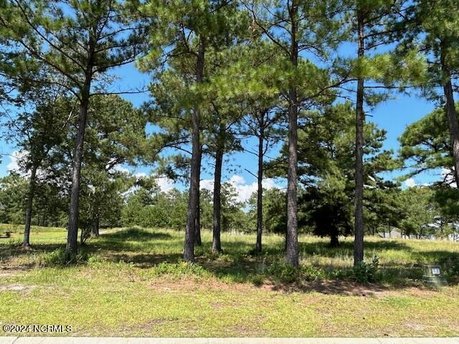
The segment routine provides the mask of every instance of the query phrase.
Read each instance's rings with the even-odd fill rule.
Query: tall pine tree
[[[104,84],[103,76],[113,68],[132,62],[140,51],[141,41],[138,34],[139,30],[135,21],[127,20],[123,2],[110,0],[48,1],[36,0],[32,1],[10,0],[18,10],[21,22],[30,29],[30,34],[25,34],[21,25],[15,36],[16,42],[25,48],[29,55],[48,65],[59,75],[49,82],[60,83],[76,96],[79,102],[77,133],[75,140],[72,167],[72,185],[70,199],[67,244],[66,248],[68,260],[72,260],[77,251],[79,201],[81,178],[81,169],[83,157],[85,134],[88,118],[88,110],[91,96],[101,92]]]

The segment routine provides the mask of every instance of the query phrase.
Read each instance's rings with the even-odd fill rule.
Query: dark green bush
[[[80,251],[78,254],[74,255],[69,254],[64,248],[59,248],[46,255],[43,260],[42,263],[43,266],[65,266],[79,264],[86,264],[90,256],[84,251]]]
[[[353,268],[353,276],[356,281],[360,283],[373,283],[377,281],[377,273],[379,265],[379,258],[376,256],[374,256],[371,262],[367,264],[364,260]]]
[[[298,280],[299,276],[299,269],[296,269],[282,260],[276,260],[269,266],[267,270],[267,274],[273,277],[274,279],[284,283],[292,283]]]

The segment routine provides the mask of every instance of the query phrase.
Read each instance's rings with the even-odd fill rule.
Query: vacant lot
[[[73,326],[70,335],[87,336],[163,336],[167,337],[318,336],[459,336],[459,330],[459,243],[368,238],[366,245],[367,261],[371,262],[374,256],[379,257],[379,266],[371,264],[357,271],[352,270],[352,243],[349,239],[336,249],[327,248],[327,240],[308,237],[300,237],[302,257],[300,272],[294,272],[282,263],[283,238],[275,235],[265,237],[265,254],[258,256],[249,255],[255,241],[254,235],[222,235],[224,254],[217,256],[210,254],[210,233],[203,233],[204,246],[197,248],[197,264],[189,265],[181,262],[183,233],[164,230],[145,230],[137,228],[105,231],[99,239],[91,239],[81,252],[79,265],[63,266],[59,263],[66,234],[64,230],[33,228],[32,238],[33,250],[25,251],[19,248],[21,234],[17,232],[9,239],[0,239],[0,324],[60,324]],[[449,286],[434,288],[424,284],[422,278],[424,264],[440,263]],[[358,283],[367,279],[373,283]]]

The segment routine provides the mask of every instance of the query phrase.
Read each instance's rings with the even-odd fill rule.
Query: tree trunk
[[[194,233],[195,239],[195,245],[198,246],[202,246],[201,229],[201,210],[200,201],[199,199],[198,201],[198,205],[196,214],[195,225],[195,235]],[[200,200],[200,195],[198,193],[198,197]]]
[[[184,256],[184,260],[190,262],[194,262],[195,226],[199,199],[200,169],[201,151],[200,136],[200,113],[199,106],[197,105],[192,113],[192,152],[191,165],[190,182],[189,197],[186,229],[185,233]],[[204,62],[205,48],[204,43],[201,38],[196,65],[196,82],[200,84],[203,80],[204,72]]]
[[[333,233],[330,237],[330,247],[335,248],[339,246],[339,240],[338,235],[337,233]]]
[[[262,184],[263,176],[263,153],[264,131],[263,114],[261,114],[260,129],[258,140],[258,160],[257,183],[257,231],[256,246],[255,250],[258,254],[262,252],[262,242],[263,220],[263,188]]]
[[[91,235],[94,237],[99,237],[100,233],[99,228],[100,230],[100,215],[98,214],[96,214],[93,220],[93,223]]]
[[[188,211],[185,238],[184,257],[185,261],[192,262],[194,261],[194,250],[197,214],[199,206],[198,204],[199,200],[199,162],[198,164],[199,156],[199,116],[199,110],[196,109],[192,115],[192,155],[191,164],[190,185],[189,194]]]
[[[356,115],[356,131],[355,154],[355,227],[354,232],[355,236],[354,245],[354,267],[363,261],[364,253],[364,231],[363,208],[364,171],[363,170],[363,153],[364,141],[363,130],[365,121],[364,104],[364,80],[362,76],[359,76],[357,84]],[[359,59],[364,57],[365,52],[364,41],[364,24],[363,17],[360,12],[357,13],[358,25],[358,55]]]
[[[36,179],[37,165],[34,164],[32,168],[30,177],[28,194],[26,207],[25,218],[25,223],[23,243],[22,246],[25,248],[30,248],[30,236],[32,216],[33,201],[35,193]]]
[[[289,92],[288,126],[288,148],[289,152],[288,167],[287,205],[287,221],[286,244],[286,259],[287,263],[294,267],[298,267],[299,263],[297,220],[297,163],[298,159],[297,154],[297,132],[298,104],[297,85],[293,80]],[[296,35],[298,30],[297,22],[298,20],[298,4],[293,0],[290,10],[290,17],[292,22],[291,27],[291,45],[290,62],[295,69],[298,63],[298,55],[299,49]]]
[[[200,246],[202,245],[201,230],[201,212],[200,197],[200,193],[199,191],[198,196],[195,224],[195,245]],[[199,151],[199,156],[198,160],[199,164],[198,172],[199,174],[198,179],[200,182],[201,168],[202,150],[202,146],[201,144]]]
[[[453,88],[451,78],[451,72],[447,64],[446,59],[446,53],[445,51],[446,47],[442,43],[441,60],[441,65],[443,76],[443,86],[444,94],[446,102],[445,105],[445,109],[449,127],[450,132],[451,144],[452,153],[454,162],[454,174],[456,185],[459,185],[459,128],[456,107],[455,108]]]
[[[216,151],[215,167],[214,176],[213,199],[213,230],[212,253],[218,253],[222,252],[221,243],[221,180],[222,176],[223,154],[224,156],[223,148],[220,146],[221,142],[219,142],[218,145],[219,146]]]
[[[80,185],[81,181],[81,170],[83,154],[84,139],[88,113],[90,90],[90,79],[88,76],[82,93],[79,111],[77,133],[75,141],[75,145],[73,158],[72,177],[72,182],[70,198],[69,216],[69,220],[67,238],[66,252],[68,260],[72,260],[77,253],[78,245],[78,230],[79,208]]]
[[[198,197],[196,213],[195,228],[195,244],[199,246],[203,245],[202,244],[201,231],[201,211],[200,196],[200,192],[198,192]],[[200,146],[199,155],[198,162],[199,160],[199,174],[198,179],[200,182],[201,168],[202,150],[202,146]]]

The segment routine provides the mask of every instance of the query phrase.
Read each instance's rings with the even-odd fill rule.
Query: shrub
[[[176,263],[170,263],[164,262],[155,266],[155,267],[152,271],[153,276],[170,275],[175,277],[192,276],[196,276],[200,277],[207,276],[209,273],[201,266],[197,264],[184,262]]]
[[[379,258],[375,255],[370,263],[366,263],[364,260],[353,268],[353,276],[356,281],[360,283],[371,283],[376,282],[377,278],[377,273],[379,265]]]
[[[293,267],[282,260],[276,260],[269,266],[267,270],[267,274],[270,275],[277,280],[284,283],[290,283],[294,282],[298,279],[299,275],[299,270]]]
[[[446,277],[449,282],[454,282],[459,281],[459,256],[457,255],[455,256],[447,257],[440,262],[443,268],[445,277]]]
[[[323,269],[312,266],[306,266],[301,269],[301,277],[303,278],[307,281],[313,281],[325,279],[327,276],[326,271]]]
[[[251,280],[253,284],[253,285],[258,287],[263,285],[264,281],[264,276],[262,275],[254,275]]]
[[[86,252],[82,251],[75,255],[69,255],[67,251],[63,247],[53,251],[45,256],[42,261],[41,265],[46,266],[65,266],[77,264],[83,264],[87,263],[89,257]]]

